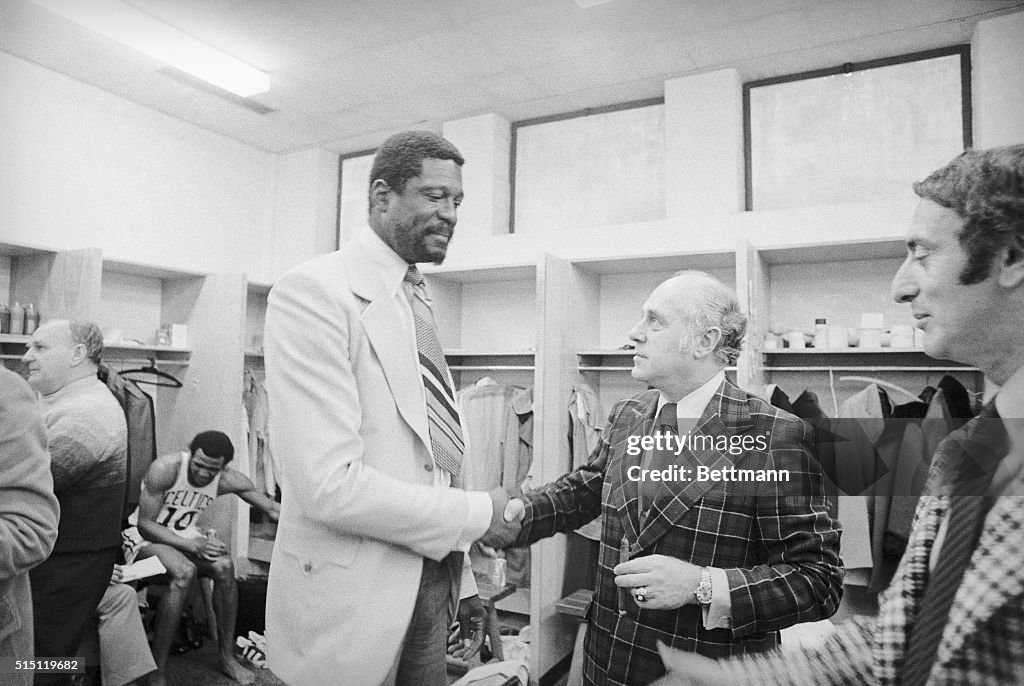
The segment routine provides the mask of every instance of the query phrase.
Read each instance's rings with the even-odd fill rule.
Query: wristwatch
[[[701,605],[710,605],[712,598],[712,584],[710,571],[708,567],[703,567],[701,571],[699,583],[694,593],[697,602]]]

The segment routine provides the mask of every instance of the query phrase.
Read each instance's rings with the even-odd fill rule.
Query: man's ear
[[[76,367],[82,363],[86,359],[87,355],[86,345],[80,343],[74,345],[71,350],[70,357],[70,366]]]
[[[1002,248],[996,261],[996,266],[998,270],[998,284],[1006,288],[1015,288],[1024,283],[1024,237],[1019,234],[1015,234],[1008,245]]]
[[[706,330],[702,336],[698,340],[694,351],[695,357],[702,358],[712,354],[723,336],[723,333],[720,327],[714,326]]]
[[[372,182],[369,193],[370,203],[371,210],[375,210],[379,213],[384,213],[387,211],[391,193],[391,189],[387,182],[381,179],[377,179]]]

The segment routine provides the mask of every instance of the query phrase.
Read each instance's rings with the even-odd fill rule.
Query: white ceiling
[[[250,99],[275,111],[263,115],[162,73],[160,63],[24,0],[0,0],[0,50],[65,74],[160,111],[274,153],[318,147],[344,153],[375,147],[390,133],[409,127],[440,129],[441,122],[493,111],[513,121],[662,95],[665,78],[735,66],[745,81],[967,42],[978,20],[1024,8],[1024,0],[617,0],[583,9],[572,0],[132,0],[126,2],[271,74],[272,90]]]

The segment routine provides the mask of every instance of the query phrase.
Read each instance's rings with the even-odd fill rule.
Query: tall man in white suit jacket
[[[447,684],[445,670],[446,630],[458,604],[463,630],[473,629],[476,647],[482,638],[483,610],[462,552],[488,529],[493,516],[504,509],[505,497],[458,489],[458,472],[437,461],[432,440],[415,323],[424,321],[406,275],[417,262],[440,263],[445,257],[462,197],[461,154],[444,137],[416,130],[391,137],[378,151],[370,178],[368,228],[336,252],[305,262],[282,277],[269,296],[265,339],[271,446],[282,467],[282,508],[268,586],[267,633],[269,667],[291,686],[398,684]],[[444,364],[442,374],[451,390],[451,377]]]

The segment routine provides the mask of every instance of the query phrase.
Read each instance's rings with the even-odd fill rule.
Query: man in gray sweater
[[[121,542],[120,525],[127,471],[127,430],[123,411],[110,391],[95,377],[102,354],[102,334],[94,323],[54,319],[39,327],[33,335],[23,359],[29,370],[29,383],[41,396],[49,442],[54,490],[61,508],[57,539],[52,555],[30,573],[35,621],[35,654],[44,657],[72,657],[108,585]],[[36,684],[66,683],[69,675],[39,674]]]

